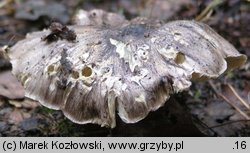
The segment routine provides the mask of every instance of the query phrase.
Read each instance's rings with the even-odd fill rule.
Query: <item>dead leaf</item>
[[[19,100],[8,100],[10,104],[16,107],[16,108],[20,108],[33,109],[40,105],[37,101],[34,101],[30,99],[26,98],[25,99],[21,101]]]
[[[161,20],[165,20],[165,21],[174,16],[177,12],[181,10],[183,6],[186,6],[193,3],[192,2],[191,0],[147,0],[145,6],[140,11],[140,15],[143,16],[150,18],[153,18]]]
[[[34,0],[27,0],[19,4],[18,2],[18,4],[15,11],[15,17],[18,19],[32,20],[33,21],[45,16],[51,19],[54,19],[60,22],[65,24],[66,23],[69,21],[69,17],[68,12],[64,5],[63,5],[54,1],[44,0],[38,0],[40,1]]]
[[[27,131],[33,130],[37,130],[39,126],[39,123],[37,118],[29,118],[27,119],[26,119],[21,122],[19,127],[24,130]]]
[[[31,117],[31,113],[27,112],[22,112],[22,115],[24,119],[27,119]]]
[[[246,37],[245,38],[241,38],[239,39],[242,46],[245,47],[250,47],[250,38]]]
[[[35,107],[41,106],[39,105],[41,104],[36,101],[30,100],[32,99],[25,98],[25,100],[21,103],[23,108],[32,109],[37,108]]]
[[[8,100],[10,102],[8,103],[16,107],[17,108],[21,108],[22,106],[21,102],[20,101]]]
[[[182,8],[191,4],[193,4],[192,0],[145,0],[127,1],[121,0],[119,4],[121,8],[125,9],[124,10],[130,14],[138,16],[138,15],[141,16],[149,18],[152,18],[161,20],[165,20],[165,21],[175,16]]]
[[[12,124],[16,124],[16,125],[20,123],[22,120],[23,122],[23,118],[24,119],[22,114],[20,110],[19,109],[15,109],[14,111],[10,113],[9,117],[8,122]]]
[[[12,71],[0,71],[0,96],[2,96],[6,97],[10,99],[20,99],[24,98],[24,89],[20,83],[17,80],[11,72]]]

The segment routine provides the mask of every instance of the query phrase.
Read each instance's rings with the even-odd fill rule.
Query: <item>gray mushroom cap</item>
[[[82,124],[89,123],[96,123],[104,126],[115,127],[116,122],[115,117],[116,110],[124,122],[133,123],[145,118],[150,111],[156,110],[164,104],[171,94],[180,92],[189,88],[191,84],[191,80],[202,80],[217,77],[227,70],[240,66],[246,61],[246,56],[241,54],[228,42],[208,26],[202,23],[191,21],[175,21],[164,24],[155,24],[139,18],[130,22],[124,20],[124,22],[119,22],[119,26],[82,25],[76,25],[68,28],[75,31],[77,38],[77,42],[69,42],[65,40],[58,40],[57,42],[47,43],[40,38],[51,33],[47,30],[32,33],[27,35],[26,39],[19,41],[16,45],[12,47],[9,55],[13,66],[13,72],[20,80],[24,85],[26,92],[26,97],[39,101],[44,105],[53,109],[62,110],[66,116],[74,122]]]

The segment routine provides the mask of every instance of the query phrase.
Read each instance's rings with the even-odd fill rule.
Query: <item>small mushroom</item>
[[[79,25],[70,26],[69,29],[74,31],[77,36],[75,42],[64,40],[60,40],[51,43],[47,43],[41,40],[41,37],[48,35],[51,31],[47,30],[32,33],[27,35],[26,39],[19,41],[16,45],[12,47],[9,54],[13,67],[13,73],[17,76],[26,77],[22,80],[26,91],[25,96],[38,101],[48,107],[53,109],[62,110],[66,116],[74,122],[82,124],[89,123],[95,123],[104,126],[115,127],[116,123],[115,114],[117,112],[123,121],[129,123],[135,123],[145,118],[150,111],[155,111],[165,103],[173,93],[177,93],[189,88],[191,84],[191,80],[203,80],[217,77],[227,70],[230,70],[243,64],[246,60],[246,56],[239,53],[230,43],[220,36],[208,26],[203,23],[192,21],[175,21],[164,24],[155,24],[150,20],[138,18],[130,22],[125,20],[117,24],[108,26],[102,25]],[[89,22],[93,20],[93,16],[85,16]]]

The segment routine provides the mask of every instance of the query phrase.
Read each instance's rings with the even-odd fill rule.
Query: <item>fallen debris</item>
[[[42,40],[47,41],[49,43],[56,41],[60,39],[65,39],[69,41],[73,41],[76,40],[76,34],[73,30],[69,30],[68,27],[61,24],[57,22],[52,22],[49,28],[51,32],[50,34],[42,38]]]

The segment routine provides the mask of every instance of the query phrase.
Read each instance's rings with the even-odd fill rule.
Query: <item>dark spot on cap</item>
[[[176,32],[175,31],[174,35],[182,35],[180,33]]]
[[[92,15],[94,18],[96,16],[96,12],[93,12]]]
[[[5,85],[2,85],[3,88],[7,90],[9,88]]]
[[[123,28],[122,27],[121,36],[131,35],[137,37],[144,37],[144,32],[145,34],[146,29],[145,25],[141,24],[137,24],[133,25],[129,25]]]
[[[72,78],[77,79],[79,78],[79,73],[76,71],[72,71]]]

